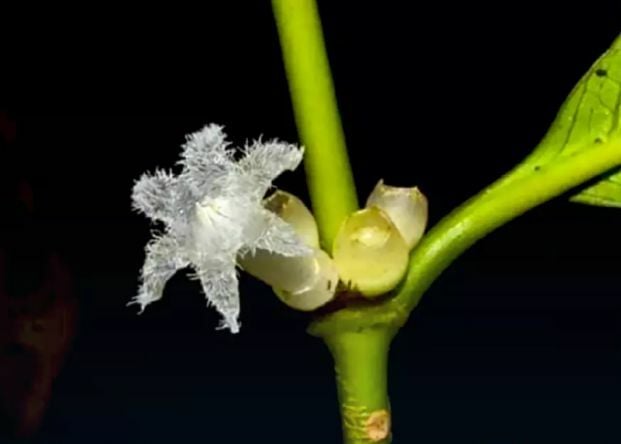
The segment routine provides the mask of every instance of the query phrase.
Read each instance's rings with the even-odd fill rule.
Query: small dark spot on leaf
[[[542,167],[538,165],[537,164],[534,168],[535,171],[539,171],[541,168]]]
[[[328,291],[331,290],[332,282],[329,280],[327,283],[327,289]]]
[[[594,141],[594,143],[599,144],[603,143],[603,140],[599,137],[597,137]]]
[[[596,76],[601,77],[605,77],[607,74],[607,70],[603,69],[600,68],[595,71]]]

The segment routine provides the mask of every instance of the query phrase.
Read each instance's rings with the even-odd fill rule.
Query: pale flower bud
[[[310,211],[306,206],[299,198],[292,194],[279,189],[263,201],[264,207],[276,214],[283,220],[293,227],[295,231],[305,244],[314,248],[319,248],[319,237],[317,225],[314,217]]]
[[[324,250],[315,249],[314,257],[316,261],[316,273],[312,281],[308,282],[306,286],[295,291],[286,291],[275,288],[273,289],[281,301],[292,308],[303,311],[312,311],[326,304],[334,299],[339,279],[338,271],[334,262]]]
[[[370,195],[366,203],[367,208],[374,206],[379,207],[388,215],[403,237],[410,250],[419,242],[423,235],[427,224],[428,216],[428,203],[426,198],[416,186],[411,188],[387,186],[380,180]]]
[[[372,207],[360,210],[352,214],[343,222],[335,239],[332,254],[342,281],[350,288],[368,297],[378,296],[391,290],[398,284],[405,274],[409,259],[408,255],[409,249],[404,239],[395,225],[384,211],[377,207]]]
[[[335,296],[339,277],[336,267],[331,258],[323,251],[319,249],[319,238],[316,222],[311,212],[300,199],[289,193],[282,191],[277,191],[263,202],[265,208],[275,213],[278,217],[291,226],[303,242],[312,248],[312,254],[301,256],[288,256],[260,249],[250,252],[240,257],[239,263],[245,271],[271,286],[281,301],[295,309],[303,311],[312,311],[332,300]]]

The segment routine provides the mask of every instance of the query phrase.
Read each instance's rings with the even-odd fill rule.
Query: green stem
[[[338,392],[342,418],[344,444],[364,444],[373,443],[388,444],[391,439],[391,418],[387,387],[387,368],[389,345],[396,330],[385,328],[372,328],[354,332],[339,332],[324,338],[334,358]]]
[[[314,214],[317,221],[323,249],[331,252],[332,243],[343,220],[358,208],[355,186],[346,148],[344,133],[341,124],[328,60],[324,44],[320,18],[314,0],[273,0],[272,3],[281,45],[298,130],[305,149],[304,163],[309,191]]]

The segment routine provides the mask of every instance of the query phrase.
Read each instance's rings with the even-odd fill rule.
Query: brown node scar
[[[390,413],[386,410],[379,410],[371,413],[365,423],[365,429],[368,440],[369,439],[373,442],[378,442],[387,438],[390,433],[391,423]]]

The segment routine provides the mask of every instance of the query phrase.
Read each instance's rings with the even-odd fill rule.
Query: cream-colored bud
[[[366,203],[367,208],[375,206],[380,208],[389,216],[391,220],[398,229],[410,249],[411,249],[419,242],[423,235],[427,224],[428,216],[428,203],[426,198],[416,186],[411,188],[387,186],[380,180],[370,195]]]
[[[247,253],[238,257],[238,262],[242,269],[262,281],[273,287],[277,287],[286,291],[298,291],[310,285],[316,278],[318,271],[317,261],[314,254],[302,256],[286,256],[262,249],[258,249],[253,253]]]
[[[263,201],[264,207],[277,215],[286,222],[290,224],[306,245],[315,248],[319,248],[319,237],[317,225],[313,215],[301,200],[292,194],[284,191],[278,190]]]
[[[312,254],[304,256],[286,256],[260,249],[239,258],[239,265],[250,274],[271,286],[281,301],[295,309],[303,311],[312,311],[332,300],[335,296],[339,279],[336,267],[331,258],[323,251],[319,249],[319,238],[317,226],[313,215],[300,199],[289,193],[279,190],[274,193],[263,201],[263,206],[277,215],[291,226],[306,245],[312,248]]]
[[[317,248],[314,255],[317,265],[317,272],[313,281],[307,284],[307,286],[296,291],[286,291],[273,287],[274,291],[282,302],[295,309],[303,311],[312,311],[324,305],[334,299],[339,279],[338,271],[334,263],[327,253]]]
[[[364,296],[371,297],[385,293],[391,290],[398,284],[405,274],[409,259],[409,249],[404,239],[395,225],[384,211],[374,206],[370,208],[360,210],[352,214],[343,222],[335,239],[333,247],[333,257],[341,279],[349,288],[359,292]]]

